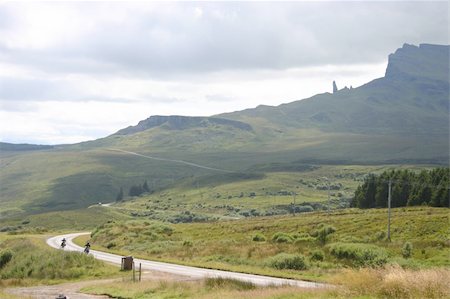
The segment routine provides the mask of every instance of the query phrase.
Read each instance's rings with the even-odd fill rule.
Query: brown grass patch
[[[334,277],[333,282],[341,286],[336,291],[342,295],[355,296],[363,296],[368,295],[383,298],[450,298],[450,270],[444,269],[408,270],[395,265],[377,269],[367,268],[356,270],[346,270]]]

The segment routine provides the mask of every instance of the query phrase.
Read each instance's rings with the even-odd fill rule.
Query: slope
[[[21,147],[9,146],[0,148],[0,211],[3,215],[54,210],[64,210],[85,207],[94,203],[114,200],[121,187],[126,190],[132,185],[150,181],[153,189],[160,190],[176,183],[179,179],[200,176],[215,177],[216,171],[207,168],[223,169],[238,172],[258,171],[265,172],[275,168],[279,171],[290,171],[303,163],[330,164],[344,164],[421,163],[448,164],[449,150],[448,140],[449,130],[448,100],[449,96],[449,46],[424,45],[416,46],[405,45],[390,56],[385,77],[375,80],[357,88],[340,90],[333,94],[320,94],[311,98],[274,107],[262,106],[252,109],[209,117],[153,116],[110,136],[93,141],[35,151],[18,151]],[[127,151],[162,159],[148,159],[116,150]],[[203,165],[204,169],[185,164],[175,163],[174,160]]]

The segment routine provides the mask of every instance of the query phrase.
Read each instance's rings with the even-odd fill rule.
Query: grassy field
[[[239,176],[234,174],[187,178],[169,188],[139,197],[127,198],[122,202],[114,205],[113,208],[130,215],[172,222],[180,222],[203,221],[207,219],[230,219],[243,218],[251,216],[267,216],[293,213],[294,208],[297,212],[342,208],[348,207],[349,201],[355,190],[367,173],[379,173],[391,169],[400,169],[404,168],[418,170],[426,168],[425,166],[393,166],[389,165],[373,166],[345,165],[347,166],[327,165],[318,166],[301,164],[293,166],[303,169],[296,171],[287,172],[273,171],[267,171],[267,169],[276,169],[279,165],[266,165],[265,173],[257,174],[250,174]],[[330,187],[330,202],[328,198],[328,183]],[[188,216],[183,215],[187,211],[195,216]]]
[[[131,217],[123,213],[117,212],[117,210],[111,209],[98,205],[94,205],[86,209],[64,211],[50,212],[38,214],[33,214],[25,216],[7,218],[0,220],[0,227],[2,231],[11,234],[38,233],[42,233],[60,231],[77,231],[90,230],[108,221],[113,220],[117,221],[131,219]]]
[[[54,284],[69,281],[91,278],[118,276],[119,272],[118,268],[96,260],[92,257],[80,253],[60,251],[49,248],[45,241],[45,235],[9,235],[2,233],[0,237],[0,292],[2,287],[15,286],[23,286],[39,284]]]
[[[228,279],[210,278],[202,281],[186,282],[150,281],[145,281],[138,283],[123,282],[119,283],[110,283],[84,288],[84,292],[94,294],[106,294],[115,298],[137,299],[156,298],[199,298],[218,299],[227,298],[232,299],[236,298],[293,299],[302,299],[319,298],[323,299],[334,298],[386,298],[390,299],[407,298],[415,298],[419,299],[430,298],[442,299],[450,297],[450,288],[448,284],[450,277],[450,271],[445,269],[435,270],[406,270],[399,267],[389,267],[381,269],[342,270],[331,279],[336,286],[332,288],[315,290],[311,289],[301,289],[293,287],[260,287],[247,283]]]
[[[312,280],[327,281],[337,269],[348,267],[361,267],[398,264],[407,268],[415,269],[450,266],[449,219],[448,209],[420,207],[393,209],[391,230],[392,242],[386,241],[387,213],[386,209],[366,210],[349,209],[331,212],[321,212],[305,213],[297,216],[257,217],[248,219],[207,223],[175,224],[162,223],[148,220],[135,220],[123,222],[110,222],[98,227],[92,234],[93,248],[139,257],[205,267]]]

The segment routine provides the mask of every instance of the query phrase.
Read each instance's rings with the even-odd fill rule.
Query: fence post
[[[139,263],[139,283],[141,281],[142,271],[141,263]]]

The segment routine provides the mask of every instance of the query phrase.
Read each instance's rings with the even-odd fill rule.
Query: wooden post
[[[142,270],[141,263],[139,263],[139,283],[141,280],[142,274]]]
[[[133,268],[132,266],[133,270],[132,276],[133,278],[133,282],[137,281],[136,280],[135,271],[135,264],[133,261]]]

